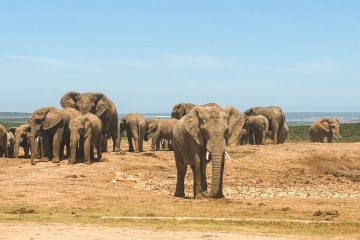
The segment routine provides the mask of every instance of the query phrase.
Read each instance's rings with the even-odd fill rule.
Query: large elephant
[[[250,144],[254,144],[258,145],[261,144],[265,144],[266,140],[267,132],[268,134],[269,124],[268,120],[265,116],[259,115],[255,116],[249,116],[247,117],[245,122],[245,126],[247,130]]]
[[[68,92],[61,98],[60,103],[63,108],[70,107],[77,108],[83,115],[89,112],[98,116],[102,123],[102,130],[103,138],[107,136],[111,137],[113,142],[113,151],[115,151],[119,148],[118,129],[118,117],[117,110],[115,105],[108,97],[101,93],[89,93]],[[103,151],[107,151],[103,145]]]
[[[265,116],[268,120],[269,124],[269,130],[273,132],[274,136],[274,143],[277,144],[279,143],[279,134],[284,125],[285,121],[285,114],[281,108],[276,106],[271,106],[269,107],[259,107],[251,108],[247,110],[244,112],[245,116],[254,116],[261,115]]]
[[[19,154],[19,150],[21,146],[24,150],[24,157],[27,158],[29,157],[29,152],[31,145],[31,129],[29,124],[23,124],[16,128],[15,129],[15,142],[14,157],[17,158],[18,158]]]
[[[101,161],[102,157],[101,148],[102,126],[101,119],[100,121],[99,117],[91,113],[86,113],[88,114],[82,115],[74,118],[70,121],[69,130],[70,128],[71,155],[70,159],[69,164],[75,164],[77,159],[76,159],[79,155],[77,151],[82,148],[84,149],[84,164],[91,164],[91,160],[93,157],[93,147],[96,147],[97,153],[98,161]]]
[[[124,131],[126,131],[128,140],[129,147],[129,151],[132,152],[142,152],[143,150],[143,142],[145,137],[146,127],[146,122],[144,116],[136,113],[129,113],[121,119],[120,124],[120,138],[121,138]],[[133,146],[132,139],[134,140],[134,144]],[[134,150],[134,146],[135,144],[135,148]]]
[[[184,197],[184,181],[188,164],[190,165],[193,172],[194,184],[194,198],[201,198],[205,196],[212,198],[220,198],[224,197],[223,192],[223,185],[224,163],[226,152],[226,145],[229,135],[228,131],[232,128],[231,124],[237,121],[234,113],[222,108],[214,107],[210,107],[196,106],[187,114],[176,123],[173,132],[173,144],[177,173],[177,179],[175,197]],[[206,164],[212,160],[212,181],[210,193],[207,195]]]
[[[278,140],[281,144],[286,142],[288,140],[289,136],[289,127],[287,123],[285,122],[283,127],[280,131],[278,136],[279,136]],[[274,140],[274,136],[272,131],[268,131],[267,137],[272,140]]]
[[[35,139],[39,137],[41,138],[45,138],[44,142],[48,143],[45,150],[48,154],[48,158],[53,160],[51,161],[55,163],[60,162],[60,158],[63,154],[62,146],[67,146],[67,153],[69,156],[70,136],[70,132],[68,128],[70,120],[75,117],[82,115],[80,112],[73,108],[67,108],[60,110],[54,107],[45,107],[37,110],[32,114],[28,120],[31,130],[31,164],[35,166],[35,156],[37,156],[37,147],[35,147],[36,141]]]
[[[174,105],[174,106],[171,113],[171,118],[179,119],[181,118],[191,111],[197,105],[190,103],[181,103]],[[209,106],[220,107],[218,104],[214,103],[208,103],[200,106]]]
[[[152,133],[153,133],[152,138],[152,149],[153,151],[158,150],[160,150],[160,142],[165,140],[168,144],[169,150],[173,149],[172,148],[169,144],[172,140],[173,134],[173,129],[175,125],[178,120],[176,119],[151,119],[146,122],[146,130],[147,134]]]
[[[7,158],[8,156],[8,142],[7,137],[8,137],[6,129],[3,125],[0,124],[0,157],[4,157]]]
[[[311,124],[309,130],[310,141],[312,142],[331,143],[333,138],[334,137],[338,143],[339,138],[342,138],[340,134],[340,124],[337,118],[330,119],[328,118],[324,118],[319,120],[318,120]]]

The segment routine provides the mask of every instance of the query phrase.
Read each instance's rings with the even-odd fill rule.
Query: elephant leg
[[[63,135],[63,128],[58,128],[53,137],[53,142],[52,147],[53,145],[53,157],[52,162],[55,163],[59,163],[60,161],[59,157],[60,155],[60,145]]]
[[[29,157],[29,147],[27,146],[25,146],[23,147],[24,151],[24,157],[27,158]]]
[[[85,139],[84,144],[84,164],[86,164],[90,165],[91,163],[91,159],[90,161],[91,155],[91,149],[92,147],[90,143],[90,139]]]
[[[185,197],[185,187],[184,185],[185,177],[187,170],[187,166],[183,160],[180,154],[176,153],[178,154],[174,153],[175,157],[177,171],[177,175],[176,190],[174,194],[175,197]]]
[[[157,143],[159,140],[159,133],[157,132],[155,132],[152,137],[152,151],[159,150],[158,145],[157,147]]]
[[[201,164],[201,160],[199,156],[195,156],[195,163],[191,168],[193,172],[194,186],[193,184],[194,190],[194,198],[196,199],[200,199],[204,197],[203,193],[202,192],[202,176],[201,171],[202,173]]]
[[[134,152],[134,148],[132,143],[132,139],[131,132],[129,131],[127,131],[127,135],[129,148],[129,152]]]
[[[97,161],[101,161],[102,160],[102,156],[101,147],[100,140],[99,143],[96,144],[97,156]]]

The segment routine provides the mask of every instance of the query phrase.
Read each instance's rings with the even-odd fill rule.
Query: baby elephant
[[[93,158],[94,153],[93,152],[94,145],[96,148],[98,160],[99,162],[102,158],[101,149],[101,144],[102,124],[101,120],[95,115],[91,113],[87,113],[87,114],[76,117],[71,120],[69,125],[70,131],[71,152],[69,164],[76,164],[76,158],[80,155],[77,151],[83,148],[84,150],[84,164],[91,164],[90,158]]]
[[[247,119],[245,123],[245,125],[248,131],[249,141],[250,144],[257,144],[257,145],[261,144],[265,144],[265,142],[269,126],[269,123],[267,118],[261,115],[256,115],[258,116],[251,116],[247,117]]]
[[[130,113],[125,116],[124,116],[120,122],[120,139],[122,136],[124,131],[126,131],[128,140],[129,147],[129,151],[132,152],[143,152],[143,142],[145,138],[146,124],[144,116],[136,113]],[[132,141],[132,140],[134,141],[134,146]],[[121,141],[120,144],[121,146]],[[135,149],[134,147],[135,144]]]
[[[160,142],[164,140],[168,142],[172,141],[173,134],[173,130],[175,125],[178,120],[176,119],[152,119],[148,121],[147,122],[146,126],[148,134],[149,133],[153,133],[152,140],[152,150],[154,151],[156,150],[160,150]],[[169,145],[169,150],[173,150],[170,144]]]

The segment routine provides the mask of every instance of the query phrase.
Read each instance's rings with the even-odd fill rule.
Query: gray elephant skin
[[[247,141],[251,144],[255,144],[257,145],[261,144],[265,144],[269,126],[269,124],[268,120],[265,116],[259,115],[255,116],[249,116],[247,117],[245,122],[245,126],[247,130],[249,140]]]
[[[0,124],[0,157],[4,157],[7,158],[8,156],[8,142],[7,137],[8,137],[6,129],[3,125]]]
[[[120,124],[120,140],[122,136],[124,131],[126,130],[129,147],[129,151],[132,152],[143,152],[143,142],[145,137],[146,127],[146,122],[144,116],[140,114],[134,113],[129,113],[121,119]],[[132,140],[133,142],[134,140],[134,146],[133,144]],[[134,147],[135,144],[135,149]]]
[[[212,198],[220,198],[224,197],[223,192],[223,177],[224,171],[227,139],[229,135],[228,131],[233,126],[229,126],[229,123],[236,122],[234,114],[225,109],[218,107],[210,107],[196,106],[187,114],[176,123],[173,133],[173,145],[177,171],[177,179],[175,197],[185,197],[184,186],[184,181],[187,169],[187,165],[190,165],[193,173],[194,183],[194,198],[202,198],[205,196]],[[207,195],[206,166],[209,161],[212,161],[212,181],[210,193]]]
[[[243,142],[244,134],[244,128],[245,118],[244,116],[239,110],[232,106],[227,106],[223,108],[232,115],[231,121],[233,121],[229,123],[228,135],[229,133],[227,145],[237,145],[241,142]],[[247,139],[247,134],[246,137]]]
[[[85,93],[72,92],[67,93],[61,98],[60,103],[63,108],[72,107],[80,111],[83,115],[89,112],[98,116],[102,123],[102,131],[103,137],[108,136],[112,138],[113,144],[113,151],[115,151],[119,148],[118,129],[118,116],[116,107],[114,103],[105,95],[101,93],[93,93],[89,92]],[[103,151],[107,151],[106,146],[103,146]]]
[[[274,143],[277,144],[279,143],[279,134],[284,125],[285,121],[285,114],[281,108],[276,106],[271,106],[269,107],[257,107],[251,108],[247,110],[244,112],[245,116],[254,116],[261,115],[265,116],[268,120],[269,124],[269,130],[273,132],[274,136]]]
[[[63,154],[63,149],[59,148],[62,146],[67,146],[67,151],[69,154],[70,144],[70,132],[68,127],[71,119],[81,115],[81,113],[75,109],[71,108],[68,108],[60,110],[54,107],[46,107],[35,110],[28,120],[31,130],[31,164],[35,166],[35,156],[37,156],[36,139],[38,137],[45,138],[48,145],[46,151],[48,154],[48,158],[51,159],[55,163],[60,162],[60,158]]]
[[[167,143],[169,150],[172,150],[172,146],[171,142],[173,137],[173,131],[174,127],[178,120],[176,119],[152,119],[147,121],[146,122],[146,130],[147,134],[153,133],[152,134],[152,151],[156,151],[160,150],[160,143],[162,142]],[[164,143],[163,149],[167,148],[166,147]]]
[[[77,156],[81,155],[78,153],[79,149],[84,149],[84,164],[91,164],[91,159],[94,159],[93,152],[93,148],[96,147],[97,153],[97,160],[101,161],[102,157],[101,148],[102,126],[102,122],[96,115],[89,113],[71,119],[69,126],[70,131],[71,153],[69,164],[74,164],[78,161]]]
[[[310,125],[309,131],[310,141],[312,142],[331,143],[333,139],[334,136],[335,139],[337,143],[341,137],[340,132],[340,125],[339,121],[335,118],[331,119],[327,118],[323,118],[314,122]]]

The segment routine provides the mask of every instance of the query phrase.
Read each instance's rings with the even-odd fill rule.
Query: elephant
[[[70,120],[73,118],[82,115],[79,111],[75,109],[70,107],[60,110],[54,107],[43,107],[33,112],[33,113],[28,120],[31,130],[31,164],[35,166],[35,159],[34,159],[37,154],[37,149],[35,146],[36,138],[40,136],[40,139],[45,138],[44,143],[49,143],[45,147],[45,152],[48,152],[48,158],[53,160],[51,161],[55,163],[60,162],[60,158],[63,154],[63,146],[67,146],[67,155],[69,155],[70,137],[70,132],[68,128]],[[40,156],[41,159],[41,153]]]
[[[29,152],[31,145],[31,129],[29,125],[30,124],[23,124],[16,128],[15,129],[15,142],[14,157],[17,158],[18,158],[19,154],[19,150],[21,146],[24,150],[24,157],[27,158],[29,157]]]
[[[185,197],[184,186],[184,181],[187,169],[187,165],[190,165],[193,173],[194,185],[194,198],[201,198],[205,197],[214,198],[220,198],[224,197],[223,192],[223,178],[225,162],[225,156],[229,157],[226,151],[226,145],[229,135],[228,131],[232,128],[237,119],[236,114],[232,111],[213,106],[196,106],[187,114],[176,123],[173,132],[173,143],[174,153],[177,171],[177,177],[176,190],[174,196],[179,197]],[[206,165],[212,160],[212,179],[211,190],[207,194]]]
[[[84,164],[91,164],[91,159],[93,159],[93,147],[96,147],[97,151],[97,158],[100,162],[102,158],[101,147],[102,127],[102,123],[99,117],[91,113],[87,113],[87,114],[76,117],[71,120],[69,126],[70,131],[71,153],[70,157],[69,164],[75,164],[77,159],[75,158],[79,155],[77,151],[82,148],[84,149]],[[82,144],[84,146],[78,146]]]
[[[197,105],[190,103],[182,103],[184,102],[180,103],[175,105],[174,106],[171,113],[171,118],[179,119],[186,115],[188,113]],[[208,103],[200,106],[208,106],[221,107],[215,103]]]
[[[125,116],[124,116],[120,122],[120,138],[121,138],[124,131],[126,131],[128,140],[129,147],[129,151],[132,152],[143,152],[143,142],[145,137],[146,127],[146,122],[144,116],[136,113],[130,113]],[[132,138],[134,140],[135,148],[135,150],[132,142]]]
[[[14,158],[15,141],[15,137],[13,133],[10,131],[8,132],[7,133],[7,141],[8,153],[8,157],[10,158]]]
[[[266,140],[267,133],[269,128],[269,124],[268,120],[265,116],[259,115],[255,116],[250,116],[246,117],[245,126],[247,130],[249,140],[247,141],[251,144],[255,144],[257,145],[261,144],[265,144]]]
[[[265,116],[268,120],[269,124],[269,130],[273,132],[274,136],[274,143],[277,144],[279,143],[279,136],[281,129],[282,129],[285,122],[285,114],[281,108],[276,106],[272,106],[268,107],[259,107],[251,108],[247,110],[244,112],[245,116],[254,116],[261,115]]]
[[[342,138],[340,134],[340,124],[337,118],[330,119],[328,118],[324,118],[313,122],[310,126],[309,131],[310,141],[312,142],[331,143],[333,138],[333,136],[336,140],[337,143],[341,137]]]
[[[146,122],[146,130],[147,134],[149,133],[153,133],[152,138],[152,149],[153,151],[158,150],[160,150],[160,142],[163,141],[168,143],[168,146],[169,150],[172,150],[172,144],[169,143],[172,141],[173,133],[173,129],[175,125],[178,120],[176,119],[151,119]],[[164,145],[163,150],[165,147]]]
[[[98,116],[102,123],[102,130],[103,138],[106,136],[111,136],[113,143],[113,151],[119,150],[120,146],[120,139],[118,139],[118,117],[117,110],[115,105],[108,97],[101,93],[93,93],[89,92],[85,93],[80,93],[71,91],[67,93],[61,98],[60,103],[63,108],[72,107],[80,111],[83,115],[89,112],[94,114]],[[106,146],[102,146],[102,151],[108,152]]]
[[[0,153],[0,157],[4,157],[7,158],[8,156],[8,137],[6,129],[3,125],[0,124]]]
[[[289,136],[289,127],[287,123],[285,122],[283,127],[280,131],[278,136],[280,137],[278,139],[279,143],[283,144],[284,143],[288,140]],[[272,131],[268,131],[267,137],[272,140],[274,140],[274,136]]]
[[[228,125],[231,126],[231,127],[228,132],[229,132],[228,145],[238,145],[243,139],[244,130],[247,131],[245,130],[247,129],[243,129],[245,121],[244,115],[237,109],[235,107],[231,106],[227,106],[223,108],[231,113],[233,117],[231,118],[233,122]]]

